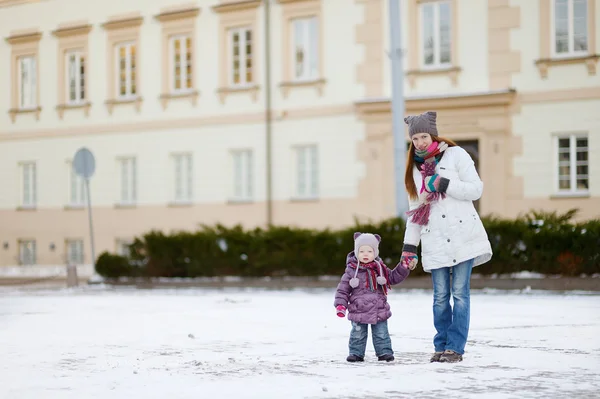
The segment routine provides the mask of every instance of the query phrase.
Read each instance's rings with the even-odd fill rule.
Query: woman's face
[[[428,148],[432,143],[432,139],[430,134],[428,133],[417,133],[412,136],[412,142],[414,147],[419,150],[424,150]]]

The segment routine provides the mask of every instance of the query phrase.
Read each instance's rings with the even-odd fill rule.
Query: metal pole
[[[92,263],[93,270],[92,271],[92,275],[95,276],[96,272],[95,259],[96,261],[95,253],[95,249],[92,218],[91,201],[89,182],[89,178],[85,178],[86,192],[88,208],[88,217],[89,221],[90,235]]]
[[[408,211],[408,200],[404,182],[404,177],[406,158],[406,152],[405,131],[403,119],[405,111],[404,96],[404,73],[401,28],[401,17],[400,0],[389,0],[390,47],[391,70],[392,92],[392,115],[393,127],[394,149],[395,185],[396,215],[406,220],[406,211]]]
[[[264,11],[265,57],[265,101],[266,155],[266,216],[267,226],[271,226],[273,222],[272,195],[272,110],[271,87],[271,59],[270,36],[270,0],[264,0]]]

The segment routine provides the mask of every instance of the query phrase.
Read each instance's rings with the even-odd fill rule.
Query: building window
[[[130,256],[130,246],[133,242],[130,240],[121,239],[117,239],[116,242],[116,251],[117,255],[128,257]]]
[[[170,47],[172,63],[171,80],[171,91],[174,93],[178,93],[187,92],[193,89],[192,72],[192,39],[188,36],[175,36],[170,38]]]
[[[192,201],[193,195],[193,169],[192,154],[178,154],[173,156],[174,174],[174,199],[176,203],[188,203]]]
[[[130,42],[128,43],[122,43],[116,46],[117,58],[117,89],[118,97],[126,99],[127,98],[135,97],[137,93],[136,82],[136,47],[134,43]]]
[[[589,161],[588,138],[584,135],[571,135],[569,136],[560,136],[556,138],[557,158],[557,192],[561,194],[587,194],[589,191]]]
[[[253,155],[251,150],[241,150],[232,152],[233,170],[233,199],[237,201],[248,201],[252,200],[253,194]]]
[[[34,162],[21,163],[21,206],[24,208],[35,208],[37,201],[37,182],[36,163]]]
[[[230,84],[233,86],[242,86],[250,84],[253,82],[253,58],[252,49],[253,45],[252,40],[252,30],[248,28],[229,29],[231,58],[231,76]]]
[[[67,76],[67,81],[68,103],[70,105],[82,103],[85,99],[85,81],[86,77],[85,70],[85,57],[81,51],[70,51],[66,54]]]
[[[421,5],[421,16],[422,36],[421,40],[422,50],[422,61],[424,67],[443,67],[451,65],[451,6],[449,2],[430,2]]]
[[[137,183],[136,158],[124,158],[119,161],[120,165],[120,203],[123,205],[132,205],[136,203],[137,197]]]
[[[37,83],[36,78],[37,74],[36,67],[36,58],[33,56],[24,56],[18,58],[19,72],[19,105],[20,109],[34,109],[37,105]]]
[[[36,257],[36,240],[19,240],[19,265],[35,265],[37,260]]]
[[[553,31],[554,35],[554,53],[558,56],[575,55],[588,52],[588,7],[587,0],[554,0],[554,19],[554,27]]]
[[[84,261],[83,240],[67,240],[66,244],[67,250],[67,256],[66,260],[68,264],[82,264]]]
[[[293,20],[293,54],[294,76],[295,80],[310,80],[317,79],[319,74],[318,45],[318,26],[316,17],[300,18]]]
[[[72,166],[72,163],[69,162],[68,166],[69,188],[69,205],[72,207],[81,207],[85,205],[86,198],[86,191],[85,182],[83,178],[75,173]]]
[[[22,114],[31,114],[35,115],[35,119],[39,121],[41,112],[39,92],[40,82],[38,71],[39,42],[42,36],[42,32],[31,32],[14,35],[6,38],[7,43],[11,46],[10,63],[6,65],[10,70],[10,79],[2,87],[4,93],[10,91],[10,107],[8,111],[12,123],[16,122],[17,115]]]
[[[296,147],[296,198],[314,198],[318,197],[318,160],[317,147],[313,145],[309,146]]]

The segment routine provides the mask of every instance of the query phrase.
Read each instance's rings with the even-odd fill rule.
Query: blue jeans
[[[434,295],[433,307],[434,325],[437,332],[433,341],[436,353],[446,350],[450,350],[463,355],[469,331],[470,313],[470,281],[474,260],[470,259],[455,266],[436,269],[431,271]],[[450,295],[452,295],[454,307],[450,306]]]
[[[376,355],[380,356],[389,354],[393,354],[388,328],[387,320],[375,324],[371,324],[372,340]],[[364,357],[365,353],[368,335],[368,330],[369,324],[365,324],[354,322],[352,322],[352,328],[349,341],[349,354]]]

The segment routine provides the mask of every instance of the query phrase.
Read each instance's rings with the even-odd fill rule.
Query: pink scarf
[[[425,177],[432,176],[436,173],[435,169],[438,162],[435,157],[440,154],[448,148],[448,145],[444,142],[439,143],[434,141],[426,150],[415,150],[415,160],[418,162],[424,162],[421,169],[422,181],[422,185],[419,194],[421,194],[425,189]],[[420,225],[427,225],[429,220],[431,204],[432,202],[437,201],[446,197],[445,193],[433,192],[429,192],[424,202],[417,208],[406,213],[408,217],[411,217],[411,222]]]

